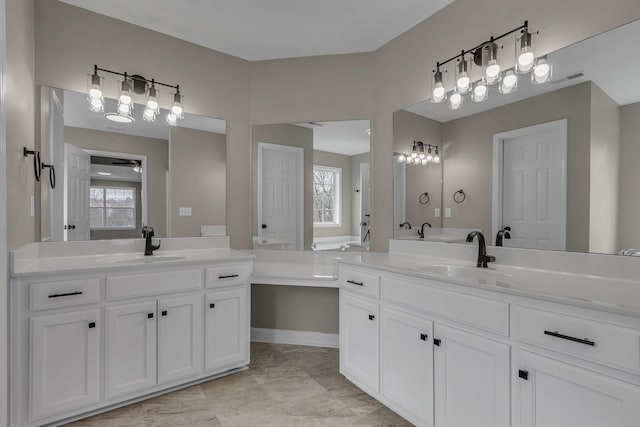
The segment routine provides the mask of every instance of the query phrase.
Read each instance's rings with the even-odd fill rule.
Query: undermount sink
[[[143,264],[160,263],[164,262],[181,260],[185,258],[180,256],[135,256],[135,257],[122,260],[115,261],[115,263],[120,264],[139,264],[139,263]]]
[[[492,269],[488,269],[466,266],[460,266],[454,265],[443,264],[439,265],[429,265],[421,266],[420,270],[430,273],[449,276],[454,278],[456,277],[468,279],[499,281],[507,280],[512,276],[505,272],[497,271]]]

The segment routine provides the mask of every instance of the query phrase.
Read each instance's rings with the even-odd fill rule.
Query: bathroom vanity
[[[12,426],[36,426],[63,423],[202,381],[247,369],[249,363],[250,315],[249,279],[252,269],[252,255],[228,249],[228,237],[187,239],[163,239],[163,249],[152,256],[142,256],[144,243],[140,240],[64,243],[33,243],[13,253],[11,288],[11,342]]]
[[[392,240],[389,254],[368,254],[342,260],[339,269],[340,293],[340,372],[357,386],[418,426],[489,426],[493,427],[528,426],[634,427],[640,423],[640,288],[632,259],[598,255],[557,253],[542,251],[489,248],[489,253],[496,256],[499,264],[482,269],[475,267],[476,246]]]

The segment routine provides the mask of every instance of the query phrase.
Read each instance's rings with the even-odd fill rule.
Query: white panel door
[[[160,315],[158,321],[158,382],[162,383],[197,375],[202,371],[202,298],[200,294],[184,297],[170,298],[158,301],[158,311]]]
[[[514,378],[515,405],[517,413],[516,425],[520,427],[637,427],[640,423],[640,388],[636,386],[606,377],[581,368],[523,351],[519,351]]]
[[[433,338],[431,321],[392,309],[383,307],[382,314],[381,361],[381,393],[398,408],[402,409],[401,415],[404,415],[419,426],[433,426]]]
[[[290,243],[290,249],[302,249],[299,244],[299,223],[303,220],[299,216],[300,206],[303,202],[299,197],[298,190],[300,171],[299,169],[303,167],[300,161],[302,149],[278,145],[261,143],[261,216],[259,226],[260,236]]]
[[[340,297],[340,368],[342,373],[350,376],[369,389],[368,392],[379,393],[379,304],[370,302],[341,292]]]
[[[243,287],[238,289],[216,292],[207,295],[205,307],[205,370],[210,371],[221,371],[249,363],[249,330],[248,287]]]
[[[512,247],[557,250],[564,250],[566,245],[566,174],[565,170],[566,158],[566,137],[563,129],[539,131],[503,140],[503,178],[502,225],[511,227],[511,239],[505,239],[503,245]]]
[[[31,325],[31,398],[30,417],[34,419],[84,406],[99,402],[100,349],[100,329],[98,323],[100,316],[99,309],[31,318]]]
[[[133,392],[156,385],[156,301],[106,308],[107,329],[106,352],[107,352],[106,377],[107,385],[106,390],[107,398],[113,397]]]
[[[64,184],[65,182],[65,208],[64,223],[66,227],[66,241],[90,240],[89,204],[90,182],[90,155],[84,151],[66,142],[65,147]]]
[[[434,343],[435,423],[437,427],[462,427],[477,426],[510,427],[510,361],[508,345],[500,343],[455,329],[436,324],[434,328]]]

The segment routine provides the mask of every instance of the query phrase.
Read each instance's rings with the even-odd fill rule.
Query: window
[[[117,188],[92,186],[90,189],[90,229],[136,229],[136,192],[135,188]]]
[[[336,226],[340,225],[340,181],[342,169],[338,168],[314,165],[314,171],[313,185],[313,217],[315,226]]]

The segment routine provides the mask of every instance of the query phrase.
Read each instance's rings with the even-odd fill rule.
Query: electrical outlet
[[[186,217],[192,216],[192,208],[190,207],[180,207],[179,210],[179,216],[188,216]]]
[[[451,216],[451,208],[445,208],[445,216],[446,218],[450,218]]]
[[[439,208],[435,208],[434,211],[434,217],[439,218],[441,215],[441,209]]]

